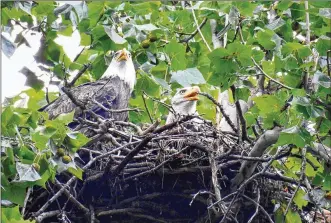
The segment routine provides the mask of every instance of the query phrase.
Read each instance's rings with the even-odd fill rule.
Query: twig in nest
[[[249,183],[254,179],[264,174],[269,167],[272,163],[278,156],[281,151],[281,149],[279,149],[269,162],[266,164],[262,171],[255,174],[243,182],[237,190],[235,191],[236,195],[232,200],[226,212],[221,221],[221,222],[225,222],[226,218],[227,220],[227,215],[228,215],[231,209],[231,207],[237,198],[240,192],[243,191],[243,190],[248,183]]]
[[[98,213],[97,214],[98,217],[102,216],[111,215],[117,214],[121,214],[129,212],[144,212],[144,210],[143,209],[133,208],[126,208],[122,209],[115,209],[106,211],[102,211]]]
[[[214,151],[213,150],[209,150],[208,152],[208,156],[211,170],[212,178],[212,183],[216,199],[216,200],[220,200],[222,199],[221,196],[220,189],[219,191],[220,186],[219,186],[217,174],[218,170],[216,163]],[[223,213],[226,209],[222,203],[221,202],[220,207],[222,209]],[[216,142],[214,142],[214,148],[215,146],[217,150],[218,145],[217,147]]]
[[[114,124],[118,124],[124,126],[128,126],[133,128],[137,131],[138,135],[143,135],[143,132],[139,126],[134,124],[135,123],[120,121],[114,121]]]
[[[66,188],[62,186],[60,182],[56,179],[55,180],[55,185],[61,189],[63,189],[64,194],[66,195],[71,202],[77,206],[77,208],[78,208],[84,212],[87,213],[89,212],[89,209],[87,208],[72,195]]]
[[[141,135],[145,135],[149,133],[154,131],[160,123],[161,122],[158,118],[154,123],[141,133]]]
[[[274,223],[274,222],[271,217],[268,213],[263,207],[263,206],[260,205],[259,202],[257,202],[251,198],[247,196],[244,194],[242,196],[253,203],[257,206],[257,210],[258,212],[258,207],[260,208],[262,212],[266,215],[269,222]]]
[[[260,202],[260,190],[261,189],[257,188],[257,200],[254,204],[256,205],[256,209],[254,213],[250,218],[248,222],[249,223],[251,223],[258,213],[259,212]]]
[[[52,217],[60,214],[61,212],[58,210],[54,211],[44,212],[37,216],[39,217],[36,217],[36,222],[40,223],[44,221],[44,219]]]
[[[126,181],[132,179],[133,179],[146,175],[155,171],[162,167],[167,163],[172,160],[172,158],[177,156],[185,151],[188,147],[187,147],[183,149],[182,150],[177,152],[172,155],[166,160],[162,162],[158,165],[155,167],[144,172],[139,173],[137,174],[124,179]]]
[[[69,179],[65,185],[51,198],[34,214],[34,216],[38,216],[46,210],[49,206],[51,204],[64,192],[65,188],[70,186],[71,184],[77,180],[77,177],[73,176],[73,177]],[[126,144],[111,151],[98,156],[90,160],[82,169],[83,170],[85,170],[91,167],[93,163],[100,159],[110,155],[111,154],[115,153],[120,150],[128,146],[133,145],[139,143],[139,141],[134,141],[136,142],[131,142]]]

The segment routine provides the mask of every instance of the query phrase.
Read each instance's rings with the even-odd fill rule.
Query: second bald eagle
[[[167,118],[166,123],[167,124],[177,121],[181,116],[190,115],[198,115],[196,108],[197,102],[199,98],[198,97],[199,92],[200,94],[200,89],[198,86],[188,87],[182,88],[177,90],[176,94],[172,97],[171,103],[173,110],[176,113],[170,112]],[[202,122],[199,118],[195,118],[191,120],[194,123],[200,123]]]
[[[96,101],[108,109],[124,109],[128,107],[129,100],[136,81],[136,75],[133,62],[131,57],[131,53],[124,49],[116,52],[109,66],[100,79],[94,82],[91,82],[80,85],[71,89],[71,93],[76,100],[84,104],[86,108],[105,118],[111,118],[117,120],[125,120],[129,117],[127,112],[119,112],[109,113],[95,103],[93,102]],[[69,97],[65,93],[58,98],[40,110],[41,111],[45,111],[49,113],[49,118],[51,119],[55,118],[61,114],[71,112],[75,109],[75,117],[80,116],[82,113],[81,109],[75,105]]]

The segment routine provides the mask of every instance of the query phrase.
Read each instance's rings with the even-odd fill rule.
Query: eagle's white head
[[[136,74],[134,66],[132,59],[131,53],[124,48],[124,49],[115,52],[112,60],[109,66],[101,78],[109,78],[117,76],[122,80],[128,84],[132,93],[135,84],[136,82]]]
[[[171,101],[172,108],[173,108],[176,114],[181,115],[196,115],[197,113],[196,108],[198,97],[199,92],[200,94],[200,89],[197,85],[192,87],[187,87],[179,89],[174,96]],[[167,118],[166,123],[167,124],[176,121],[176,115],[171,112],[170,112]]]

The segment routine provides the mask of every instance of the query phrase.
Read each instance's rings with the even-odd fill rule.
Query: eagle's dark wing
[[[128,115],[127,112],[119,113],[114,113],[110,114],[102,109],[92,101],[96,100],[104,106],[110,109],[123,109],[128,107],[128,103],[130,98],[130,91],[129,86],[125,83],[118,77],[114,77],[110,79],[102,79],[95,82],[87,83],[81,85],[71,89],[74,98],[84,104],[89,109],[106,118],[113,118],[116,120],[126,120]],[[79,107],[77,107],[65,93],[58,98],[54,101],[45,107],[39,110],[41,111],[45,111],[49,113],[49,118],[52,119],[57,117],[58,115],[71,112],[75,109],[75,117],[81,115],[81,111]]]

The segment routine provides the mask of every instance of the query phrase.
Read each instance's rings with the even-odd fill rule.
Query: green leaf
[[[65,76],[65,72],[63,66],[60,64],[58,64],[54,66],[53,71],[56,76],[60,79],[63,80]]]
[[[275,76],[275,63],[272,61],[262,61],[262,67],[265,72],[270,76],[273,77]]]
[[[88,46],[91,45],[91,36],[87,34],[83,33],[80,33],[81,38],[80,45],[84,46]]]
[[[196,68],[189,68],[187,69],[174,72],[170,73],[172,74],[170,82],[174,82],[175,81],[184,87],[185,87],[197,84],[205,84],[206,82],[203,76],[200,71]]]
[[[131,2],[130,7],[126,5],[125,6],[125,10],[130,10],[135,15],[146,15],[152,12],[157,11],[158,11],[159,7],[161,6],[161,2],[157,1],[152,1],[150,2],[144,2],[142,3],[138,2],[132,3]]]
[[[47,102],[45,98],[45,93],[42,91],[37,91],[34,89],[29,89],[28,90],[21,92],[23,93],[25,93],[29,96],[28,107],[30,109],[33,111],[36,111],[41,107],[47,104]]]
[[[285,220],[286,223],[291,223],[295,222],[296,223],[300,223],[302,222],[299,214],[291,209],[289,209],[288,213],[286,215],[286,220],[285,218],[286,222]]]
[[[24,13],[23,11],[18,9],[15,7],[10,8],[6,7],[5,8],[1,7],[1,21],[2,25],[7,25],[9,20],[12,19],[19,19]]]
[[[280,111],[282,107],[284,104],[284,102],[283,102],[275,96],[273,95],[264,95],[257,97],[253,98],[253,101],[255,101],[256,105],[260,111],[260,114],[266,115],[267,114],[275,112]]]
[[[55,41],[50,40],[48,43],[48,44],[46,48],[46,58],[49,59],[50,59],[55,62],[59,62],[61,53],[61,49],[59,48],[63,48],[62,47],[54,42]]]
[[[171,69],[174,71],[180,70],[184,70],[186,67],[187,59],[186,61],[185,52],[186,50],[184,45],[177,43],[177,41],[173,40],[168,44],[166,45],[164,50],[168,55],[170,59],[171,65]]]
[[[1,222],[6,223],[8,222],[13,223],[32,223],[36,221],[24,220],[20,213],[19,208],[19,206],[15,206],[17,207],[5,208],[2,207],[1,216]]]
[[[262,45],[266,50],[271,50],[275,48],[276,46],[275,42],[272,41],[272,38],[275,33],[273,31],[269,30],[264,30],[266,31],[259,31],[257,34],[257,39],[258,43]]]
[[[241,1],[243,2],[237,1],[239,2],[233,2],[233,3],[239,10],[241,15],[245,16],[246,17],[251,17],[253,16],[253,12],[257,6],[258,5],[251,2]]]
[[[94,79],[98,80],[103,74],[105,72],[106,68],[105,60],[104,58],[104,54],[101,54],[93,61],[92,66],[91,73]]]
[[[236,55],[235,56],[241,64],[243,66],[248,66],[253,64],[252,60],[251,59],[252,51],[251,46],[241,44],[237,42],[233,43],[232,43],[227,46],[228,52],[234,55]]]
[[[38,17],[36,18],[41,18],[48,15],[53,14],[53,10],[55,9],[55,6],[53,2],[52,3],[48,2],[38,2],[37,6],[33,7],[32,10],[32,14],[36,16]]]
[[[103,2],[97,2],[93,1],[88,4],[88,17],[90,20],[90,27],[95,27],[95,26],[100,19],[101,17],[104,13],[105,9],[104,7],[105,3]]]
[[[218,48],[212,51],[212,52],[208,54],[208,58],[209,56],[210,60],[215,61],[215,64],[220,58],[224,59],[232,55],[229,51],[228,49],[224,48]]]
[[[65,139],[66,145],[71,148],[73,147],[75,148],[79,148],[86,144],[89,140],[85,135],[79,132],[69,132],[71,133],[67,133],[67,137]]]
[[[58,120],[65,124],[68,124],[73,121],[75,111],[71,111],[73,112],[62,114],[61,114],[55,119]]]
[[[9,200],[10,201],[16,204],[23,206],[24,200],[26,193],[26,188],[21,187],[16,185],[12,183],[9,183],[11,184],[7,187],[3,187],[5,188],[1,189],[1,199]],[[11,222],[10,220],[9,222]]]
[[[309,47],[304,46],[303,48],[298,49],[298,56],[302,59],[307,57],[311,55],[311,51]]]
[[[105,36],[107,36],[107,32],[106,34],[105,30],[103,26],[97,26],[93,28],[91,33],[93,38],[91,39],[93,39],[93,43],[97,42],[100,39]]]
[[[90,24],[90,19],[88,18],[84,18],[78,25],[78,29],[80,33],[85,32],[87,32],[89,28]]]
[[[288,55],[294,52],[299,50],[300,49],[301,49],[305,47],[299,43],[291,42],[289,42],[285,44],[282,48],[282,50],[281,50],[283,55]]]
[[[331,191],[331,175],[330,174],[325,177],[322,189],[324,190]]]
[[[68,172],[77,177],[78,179],[83,180],[83,170],[81,168],[77,167],[76,169],[71,167],[69,167],[68,170]]]
[[[252,51],[252,56],[254,60],[258,62],[260,61],[264,58],[265,54],[263,51],[254,49]]]
[[[280,1],[279,4],[276,5],[276,8],[280,10],[285,10],[289,9],[289,8],[293,3],[292,1],[288,0],[282,0],[284,1]]]
[[[275,146],[280,146],[284,145],[293,144],[301,148],[305,146],[309,140],[309,132],[307,136],[307,134],[303,129],[298,127],[299,126],[293,126],[293,127],[283,130],[280,134],[280,136]]]
[[[148,95],[153,96],[159,96],[160,92],[160,87],[155,81],[155,80],[145,73],[141,73],[140,77],[137,79],[137,83],[135,87],[135,94],[137,95],[141,95],[143,91],[147,93]]]
[[[68,37],[72,35],[73,31],[73,27],[70,25],[66,26],[63,30],[62,28],[59,32],[58,30],[58,34],[65,36],[69,36]]]
[[[308,202],[308,201],[304,199],[304,197],[306,193],[301,189],[299,189],[296,194],[293,201],[294,201],[294,202],[298,207],[301,211],[303,209],[301,208],[307,206]]]
[[[331,49],[331,39],[328,37],[322,37],[320,38],[319,38],[316,44],[316,49],[318,52],[320,56],[327,56],[327,51]]]

